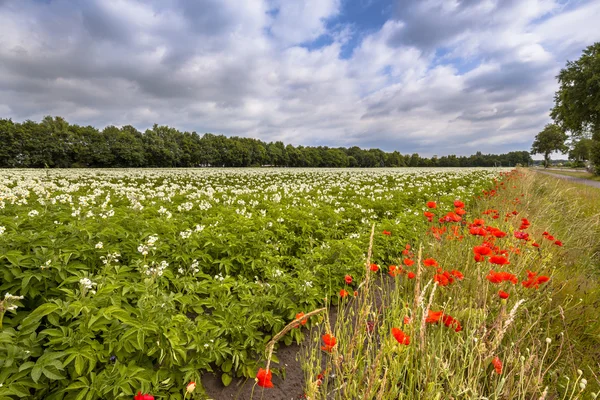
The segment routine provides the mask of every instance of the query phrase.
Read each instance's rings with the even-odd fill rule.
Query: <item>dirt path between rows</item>
[[[568,180],[569,181],[586,185],[591,186],[596,188],[600,188],[600,182],[598,181],[594,181],[586,179],[569,176],[557,174],[552,173],[544,171],[534,171],[536,172],[547,175],[562,179]]]

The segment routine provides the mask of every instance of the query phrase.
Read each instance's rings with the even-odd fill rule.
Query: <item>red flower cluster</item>
[[[370,263],[370,270],[374,272],[377,272],[379,270],[379,266],[376,264],[372,263],[371,265]]]
[[[507,272],[502,271],[500,272],[496,272],[492,269],[486,277],[486,279],[492,283],[497,284],[506,281],[512,282],[514,284],[518,283],[518,280],[516,276]]]
[[[154,396],[153,396],[149,394],[142,394],[141,391],[138,391],[137,395],[134,396],[134,400],[154,400]]]
[[[383,230],[382,234],[384,235],[391,236],[391,232],[386,230]]]
[[[476,246],[472,249],[475,254],[474,258],[476,262],[480,262],[485,260],[485,257],[490,255],[491,253],[492,255],[492,249],[490,246],[483,244],[485,245]]]
[[[443,311],[439,311],[433,312],[435,311],[428,310],[428,316],[426,319],[426,323],[437,323],[441,319],[445,326],[449,327],[454,328],[456,332],[461,332],[462,328],[459,321],[449,315],[443,313]]]
[[[427,202],[426,204],[428,208],[433,209],[437,208],[437,206],[436,202],[432,201]]]
[[[542,275],[537,277],[537,273],[535,273],[531,271],[527,271],[528,277],[528,279],[522,282],[522,285],[526,288],[538,288],[540,284],[542,284],[547,282],[551,279],[547,276]]]
[[[497,374],[501,374],[503,365],[501,361],[498,356],[497,356],[493,358],[491,362]]]
[[[521,220],[521,224],[519,228],[519,230],[523,230],[527,229],[530,225],[530,223],[527,218],[522,218]]]
[[[434,214],[432,212],[426,211],[425,210],[424,215],[427,218],[429,222],[432,222],[433,220]]]
[[[400,344],[409,345],[410,343],[410,337],[407,335],[401,330],[399,328],[393,327],[391,331],[394,337]]]
[[[494,255],[489,258],[490,263],[498,265],[506,265],[510,264],[509,260],[506,257],[498,255]]]
[[[351,275],[345,275],[345,276],[344,280],[346,284],[350,285],[352,283],[353,279]]]
[[[434,281],[440,286],[447,286],[454,282],[455,278],[461,280],[465,277],[463,274],[457,270],[453,270],[449,272],[438,269],[438,273],[434,275]]]
[[[322,350],[329,352],[331,352],[336,345],[337,343],[337,339],[332,335],[330,334],[326,334],[322,336],[323,343],[324,341],[324,346],[321,347]]]
[[[423,263],[426,266],[433,266],[437,267],[438,266],[438,262],[434,259],[432,258],[428,258],[424,260]]]
[[[395,265],[390,265],[389,268],[388,273],[391,277],[395,277],[402,274],[403,272],[403,268]]]
[[[274,388],[273,384],[271,380],[272,378],[272,374],[270,370],[264,370],[263,368],[259,368],[259,369],[256,376],[256,381],[259,386],[266,388]]]
[[[530,240],[529,234],[525,232],[519,231],[515,231],[514,233],[514,237],[521,240],[528,241]]]
[[[498,294],[501,299],[508,299],[509,295],[510,294],[504,291],[500,290],[499,290]]]
[[[302,312],[300,312],[296,314],[295,318],[296,320],[301,319],[299,322],[300,325],[306,325],[307,321],[307,319],[303,318],[305,314]],[[296,326],[299,327],[299,325]]]
[[[449,212],[444,216],[439,219],[440,224],[441,223],[448,222],[459,222],[462,220],[461,216],[453,212]]]

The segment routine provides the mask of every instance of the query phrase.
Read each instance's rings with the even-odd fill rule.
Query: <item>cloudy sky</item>
[[[157,122],[185,130],[252,137],[294,144],[373,147],[423,155],[464,154],[528,150],[534,137],[549,120],[548,114],[557,86],[555,76],[568,59],[577,59],[583,48],[600,39],[600,1],[514,0],[165,0],[144,1],[128,0],[0,0],[0,116],[19,121],[57,114],[74,123],[98,126],[131,124],[142,130]]]

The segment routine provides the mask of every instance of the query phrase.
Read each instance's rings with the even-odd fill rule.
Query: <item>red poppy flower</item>
[[[428,208],[433,209],[437,208],[437,206],[436,202],[432,201],[427,202],[426,204]]]
[[[410,279],[414,279],[416,275],[415,274],[415,273],[411,271],[412,272],[408,272],[407,277]]]
[[[325,372],[326,371],[324,371],[317,375],[317,381],[316,379],[317,386],[321,386],[324,378]]]
[[[557,240],[553,243],[556,245],[562,247],[563,245],[563,243],[559,240]]]
[[[394,337],[400,344],[409,345],[410,343],[410,337],[407,335],[401,330],[399,328],[393,327],[391,331]]]
[[[470,227],[469,232],[471,235],[478,236],[485,236],[487,235],[487,231],[484,229],[478,226],[472,226],[474,227]]]
[[[453,270],[449,272],[456,278],[460,280],[464,279],[464,275],[459,271],[457,270]]]
[[[492,253],[492,249],[490,247],[483,245],[481,246],[475,246],[473,249],[474,253],[482,256],[486,256],[491,254]]]
[[[425,210],[424,215],[428,220],[430,222],[432,222],[434,215],[434,214],[428,211],[426,211]]]
[[[466,214],[466,211],[464,209],[460,208],[455,208],[454,213],[460,216],[462,216]]]
[[[344,279],[346,284],[350,285],[352,283],[353,279],[351,275],[345,275],[345,278]]]
[[[376,264],[372,263],[371,265],[370,263],[370,270],[374,272],[377,272],[379,270],[379,266]]]
[[[403,264],[407,266],[412,266],[414,263],[414,261],[410,259],[406,258],[403,260]]]
[[[331,352],[334,347],[335,347],[337,343],[337,339],[332,335],[330,334],[326,334],[322,336],[323,343],[324,341],[324,346],[321,347],[322,350],[329,352]]]
[[[463,219],[460,216],[453,212],[448,212],[447,214],[439,219],[439,222],[443,223],[444,222],[459,222]]]
[[[403,272],[401,267],[399,267],[395,265],[390,265],[389,268],[388,274],[392,277],[398,276],[399,275]]]
[[[497,356],[493,358],[491,362],[497,374],[501,374],[502,372],[502,368],[503,366],[501,360]]]
[[[435,282],[440,286],[447,286],[451,283],[449,279],[446,275],[442,274],[438,274],[434,275],[434,282]]]
[[[546,236],[549,235],[549,232],[545,231],[542,233],[542,236]]]
[[[460,325],[459,321],[449,315],[444,314],[442,320],[445,326],[449,327],[454,328],[456,332],[460,332],[462,329],[461,325]]]
[[[410,324],[411,320],[411,318],[407,316],[406,315],[403,319],[403,324],[408,325],[406,324]]]
[[[411,249],[411,245],[410,244],[406,244],[405,246],[405,250],[410,250]]]
[[[344,297],[348,296],[349,292],[344,289],[341,289],[339,293],[339,294],[341,298],[346,298]]]
[[[527,271],[528,275],[528,279],[527,280],[522,282],[522,285],[526,288],[538,288],[540,284],[542,284],[547,282],[551,279],[547,276],[537,276],[537,273],[535,273],[531,271]]]
[[[489,258],[490,263],[500,265],[506,265],[510,264],[509,260],[506,257],[495,255]]]
[[[256,376],[256,380],[258,385],[265,388],[272,388],[274,387],[272,381],[271,383],[272,375],[272,374],[270,370],[264,370],[263,368],[259,368],[259,369]]]
[[[423,263],[426,266],[438,266],[438,262],[434,259],[432,258],[428,258],[424,260]]]
[[[506,291],[499,290],[498,294],[501,299],[508,299],[509,297],[509,293],[505,292]]]
[[[385,230],[381,233],[384,235],[391,236],[391,232],[386,230]]]
[[[462,201],[458,200],[457,200],[455,201],[454,202],[454,206],[457,208],[464,208],[465,206],[465,205]]]
[[[137,400],[154,400],[154,396],[153,396],[149,394],[142,394],[141,391],[138,391],[137,395],[134,396],[134,399]]]
[[[300,312],[296,314],[295,319],[297,320],[302,318],[305,314],[302,312]],[[299,321],[299,324],[304,325],[306,325],[307,321],[306,319],[301,319],[303,320]]]
[[[486,277],[486,279],[492,283],[498,284],[499,283],[506,281],[513,282],[511,283],[515,284],[519,281],[518,280],[516,276],[507,272],[502,271],[500,272],[496,272],[492,269]]]
[[[520,239],[526,241],[530,240],[529,239],[529,234],[525,232],[519,231],[515,231],[513,235],[514,235],[515,238]]]
[[[537,248],[541,247],[540,246],[539,244],[534,242],[533,244],[532,242],[532,246],[536,247]]]
[[[493,229],[491,233],[492,233],[492,235],[498,238],[502,238],[507,236],[506,232],[504,232],[498,229]]]
[[[428,315],[426,319],[426,322],[429,323],[437,323],[441,318],[443,314],[443,311],[439,311],[435,312],[430,310],[428,310]]]

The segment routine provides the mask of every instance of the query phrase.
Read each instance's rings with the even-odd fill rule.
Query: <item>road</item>
[[[558,178],[567,180],[573,182],[590,186],[598,188],[600,188],[600,181],[596,181],[580,178],[563,175],[556,174],[544,171],[536,170],[535,171],[539,173],[544,174]]]

